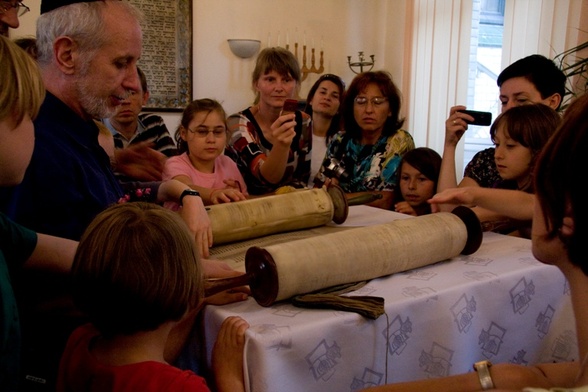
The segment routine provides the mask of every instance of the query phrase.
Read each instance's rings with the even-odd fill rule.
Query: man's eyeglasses
[[[210,134],[208,133],[212,133],[215,138],[220,138],[226,135],[226,128],[222,127],[220,127],[208,128],[203,126],[199,126],[199,127],[195,129],[187,128],[188,131],[193,134],[200,138],[205,138]]]
[[[30,11],[30,8],[22,3],[21,1],[2,1],[0,0],[0,11],[4,12],[8,12],[11,8],[16,8],[17,10],[17,16],[20,17]]]
[[[385,97],[374,97],[370,99],[366,97],[359,96],[354,99],[355,104],[359,106],[366,106],[369,101],[373,106],[378,107],[388,101],[389,100]]]

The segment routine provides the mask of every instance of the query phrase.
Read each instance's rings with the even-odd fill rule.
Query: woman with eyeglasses
[[[312,130],[313,134],[312,139],[311,172],[308,186],[313,188],[314,182],[314,177],[318,172],[325,158],[327,145],[340,128],[340,114],[339,109],[342,101],[345,88],[345,84],[339,76],[332,74],[321,75],[311,88],[307,96],[305,112],[309,114],[312,118]]]
[[[225,153],[235,160],[246,182],[250,194],[255,195],[268,194],[283,186],[290,186],[303,189],[307,185],[310,173],[311,145],[312,141],[311,120],[309,115],[297,110],[293,113],[281,113],[286,100],[296,96],[301,80],[301,72],[297,60],[291,52],[282,47],[270,47],[262,50],[258,56],[252,76],[252,86],[256,96],[254,104],[246,109],[230,116],[227,121],[231,135],[229,145]]]
[[[227,141],[226,114],[221,104],[215,100],[206,98],[193,101],[184,109],[180,124],[176,132],[175,137],[179,155],[173,156],[166,160],[163,172],[163,180],[175,179],[188,185],[199,192],[205,204],[216,204],[244,200],[248,194],[245,182],[237,166],[233,160],[223,154]],[[174,205],[169,204],[165,206],[174,209]]]
[[[374,71],[359,74],[354,78],[345,95],[341,108],[343,129],[334,137],[327,149],[327,155],[319,174],[327,177],[326,183],[337,183],[347,194],[348,199],[359,196],[376,199],[367,204],[388,210],[392,207],[393,195],[397,180],[397,173],[403,154],[415,148],[412,136],[401,128],[404,122],[400,115],[401,94],[387,71]]]
[[[8,36],[8,27],[15,29],[19,27],[20,23],[18,18],[31,10],[20,1],[12,0],[0,0],[0,35]]]

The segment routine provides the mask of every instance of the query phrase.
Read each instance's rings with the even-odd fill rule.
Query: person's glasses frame
[[[187,131],[193,134],[197,137],[204,139],[211,133],[216,138],[221,138],[226,135],[227,131],[226,127],[214,127],[208,128],[200,125],[197,129],[186,128]]]
[[[17,10],[17,16],[20,17],[30,11],[30,8],[24,4],[23,3],[22,1],[14,1],[0,0],[0,8],[3,12],[7,12],[12,8],[16,8]]]
[[[354,98],[354,103],[358,106],[366,106],[369,101],[374,107],[378,107],[382,105],[388,101],[388,98],[384,97],[374,97],[370,99],[366,97],[360,96],[358,96]]]

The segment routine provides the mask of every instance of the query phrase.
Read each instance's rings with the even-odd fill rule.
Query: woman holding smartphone
[[[294,98],[300,86],[301,73],[297,60],[291,52],[281,47],[264,48],[258,56],[252,76],[252,87],[256,95],[253,105],[229,117],[227,121],[231,135],[228,148],[224,152],[235,160],[245,180],[249,193],[253,195],[261,195],[273,192],[279,187],[287,185],[302,189],[307,184],[310,173],[310,167],[312,136],[310,115],[297,110],[287,113],[289,109],[283,111],[286,100]]]

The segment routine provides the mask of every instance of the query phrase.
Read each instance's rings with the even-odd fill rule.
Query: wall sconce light
[[[228,39],[229,46],[232,53],[237,56],[241,58],[250,58],[258,52],[260,48],[260,41],[251,39]]]

